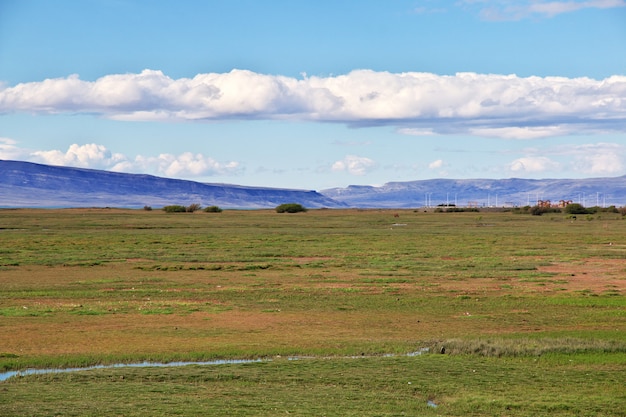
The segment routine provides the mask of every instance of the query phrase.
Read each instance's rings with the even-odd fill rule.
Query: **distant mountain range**
[[[199,204],[203,206],[216,205],[222,208],[237,208],[241,209],[272,208],[284,203],[299,203],[308,208],[338,208],[346,206],[315,191],[248,187],[220,184],[210,184],[145,175],[120,173],[97,170],[45,165],[26,162],[0,160],[0,207],[113,207],[136,208],[150,206],[155,208],[170,205],[182,205]]]
[[[493,207],[532,206],[537,204],[539,200],[549,200],[556,205],[562,200],[581,204],[587,207],[596,206],[626,206],[626,176],[621,177],[578,179],[482,179],[438,179],[404,182],[391,182],[379,187],[367,186],[350,186],[346,188],[335,188],[320,191],[324,195],[352,207],[373,208],[405,208],[454,204],[458,206]]]
[[[310,208],[411,208],[452,204],[459,206],[496,207],[534,205],[540,200],[551,200],[554,204],[562,200],[580,203],[586,206],[626,206],[626,177],[578,179],[502,179],[498,180],[482,179],[438,179],[388,183],[382,186],[353,186],[316,191],[254,187],[223,184],[212,184],[135,174],[37,164],[28,162],[0,160],[0,207],[116,207],[139,208],[146,206],[157,208],[173,204],[188,205],[197,203],[203,206],[216,205],[222,208],[237,208],[241,209],[272,208],[284,203],[298,203]]]

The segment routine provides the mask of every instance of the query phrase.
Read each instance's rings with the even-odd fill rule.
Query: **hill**
[[[351,186],[344,188],[336,188],[319,191],[324,195],[352,207],[371,208],[406,208],[452,204],[459,206],[494,207],[536,205],[539,200],[549,200],[553,203],[557,203],[561,200],[579,203],[585,206],[626,206],[626,176],[621,177],[578,179],[464,179],[438,179],[404,182],[391,182],[379,187],[369,186]]]
[[[117,207],[140,208],[146,206],[160,207],[173,204],[187,205],[197,203],[204,206],[215,205],[225,208],[239,208],[243,209],[272,208],[284,203],[299,203],[308,208],[339,208],[346,207],[369,208],[409,208],[454,204],[458,206],[496,207],[535,205],[538,200],[551,200],[554,204],[562,200],[580,203],[586,206],[626,206],[626,177],[575,179],[437,179],[403,182],[391,182],[381,186],[352,186],[315,191],[241,186],[225,184],[211,184],[145,175],[46,165],[27,162],[0,160],[0,207]]]
[[[26,162],[0,160],[0,207],[115,207],[138,208],[146,206],[162,207],[173,204],[187,205],[197,203],[204,206],[215,205],[225,208],[273,208],[284,203],[299,203],[308,208],[317,208],[324,207],[333,208],[346,207],[341,203],[333,200],[314,191],[249,187],[221,184],[210,184],[145,175],[121,173],[96,170],[45,165]]]

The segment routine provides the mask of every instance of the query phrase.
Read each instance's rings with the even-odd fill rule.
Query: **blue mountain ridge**
[[[104,207],[137,208],[148,206],[160,207],[176,204],[182,205],[199,204],[203,206],[216,205],[222,208],[254,209],[263,208],[273,208],[284,203],[299,203],[308,208],[335,208],[346,207],[342,203],[335,201],[315,191],[253,187],[222,184],[211,184],[139,174],[131,174],[89,169],[54,166],[18,161],[0,160],[0,207],[10,208],[21,207],[27,208],[44,207]]]
[[[390,182],[381,186],[352,185],[344,188],[335,188],[318,191],[240,186],[236,185],[204,183],[139,174],[131,174],[89,169],[54,166],[28,162],[0,160],[0,207],[10,208],[23,207],[105,207],[138,208],[146,206],[160,207],[173,204],[187,205],[197,203],[204,206],[215,205],[223,208],[253,209],[274,207],[284,203],[299,203],[308,208],[411,208],[452,204],[459,206],[496,207],[534,205],[540,200],[550,200],[556,204],[561,200],[576,202],[588,206],[626,206],[626,176],[602,178],[572,179],[434,179],[403,182]]]
[[[319,191],[324,195],[351,207],[370,208],[406,208],[455,204],[459,206],[494,207],[505,207],[535,205],[541,200],[548,200],[557,204],[562,200],[582,204],[587,207],[596,206],[626,206],[626,176],[619,177],[576,179],[522,179],[518,178],[502,179],[437,179],[402,182],[392,182],[379,186],[349,186],[345,188],[334,188]]]

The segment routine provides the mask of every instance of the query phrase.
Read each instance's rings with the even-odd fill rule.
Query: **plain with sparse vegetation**
[[[394,416],[398,415],[625,416],[626,398],[623,376],[626,371],[626,260],[626,224],[620,212],[587,213],[590,221],[574,221],[569,213],[545,213],[541,216],[496,212],[425,213],[418,210],[310,210],[299,216],[281,216],[274,210],[225,210],[218,216],[171,216],[163,210],[71,209],[67,210],[0,210],[0,367],[5,370],[159,361],[259,358],[265,361],[255,363],[171,368],[125,368],[15,377],[0,383],[0,415],[278,415]]]

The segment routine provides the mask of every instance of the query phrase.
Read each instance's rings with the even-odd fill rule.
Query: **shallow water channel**
[[[164,363],[143,361],[145,362],[125,364],[122,363],[106,365],[96,365],[84,367],[62,368],[38,369],[29,369],[17,371],[11,371],[0,373],[0,382],[5,381],[10,378],[31,375],[78,372],[99,369],[128,368],[159,367],[175,367],[191,365],[211,365],[234,364],[250,363],[268,361],[268,360],[259,359],[241,360],[234,359],[232,360],[198,361],[180,362],[172,362]]]
[[[99,369],[128,368],[161,367],[176,367],[194,365],[203,366],[233,364],[240,364],[262,362],[271,362],[272,358],[262,359],[230,359],[207,361],[182,361],[165,363],[144,361],[144,362],[126,364],[122,363],[106,365],[96,365],[85,367],[61,368],[39,369],[30,369],[15,371],[0,372],[0,382],[5,381],[10,378],[31,375],[78,372]],[[386,357],[401,356],[417,356],[428,352],[428,348],[424,348],[417,351],[401,355],[390,354],[382,355]],[[299,360],[312,359],[316,357],[289,357],[288,360]],[[354,359],[374,356],[349,356],[347,357],[337,357],[340,359]]]

